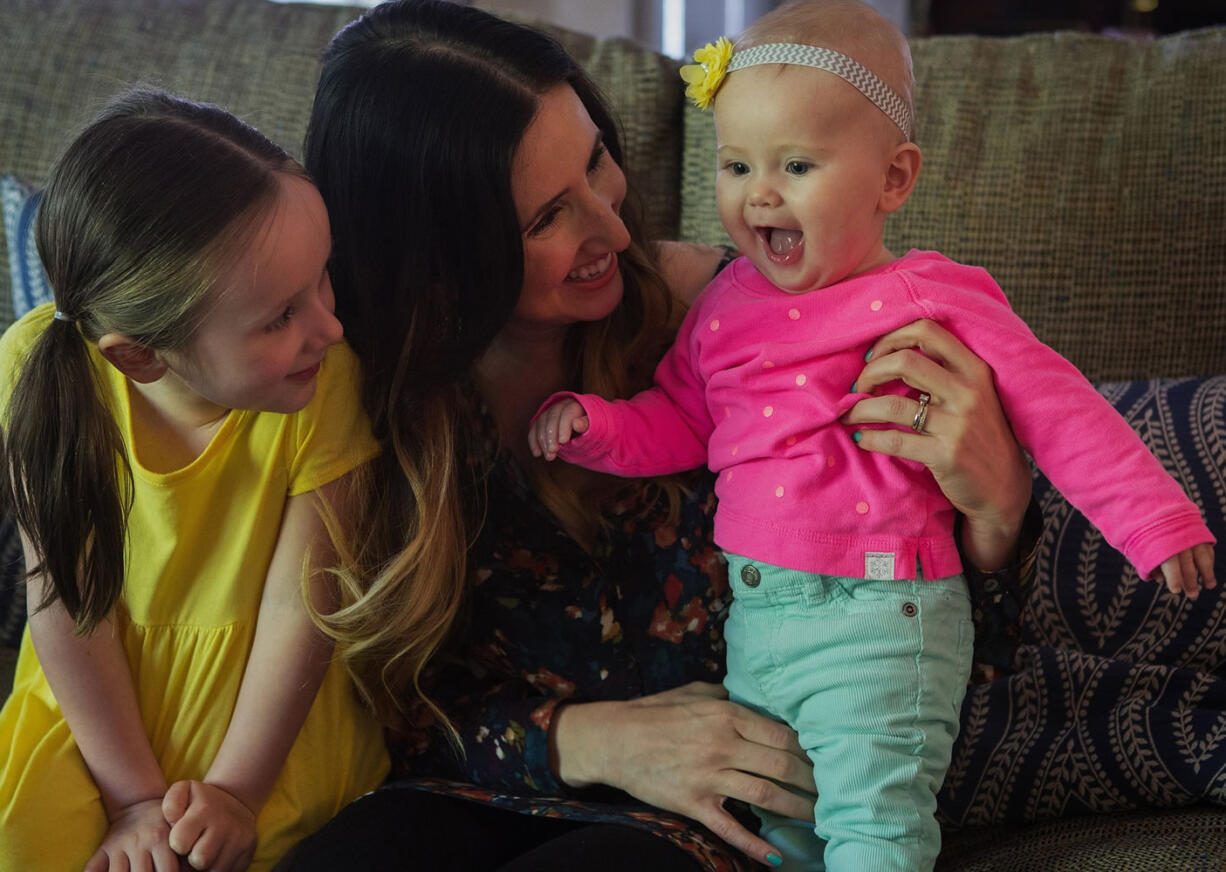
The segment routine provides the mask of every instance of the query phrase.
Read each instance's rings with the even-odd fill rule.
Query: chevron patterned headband
[[[852,85],[898,126],[908,141],[913,140],[914,122],[906,103],[881,79],[851,58],[834,50],[804,44],[784,43],[768,43],[733,52],[731,42],[722,36],[716,43],[706,46],[695,53],[695,65],[681,68],[681,76],[690,86],[686,92],[701,109],[709,106],[725,75],[738,70],[761,64],[780,63],[806,66],[827,71],[839,76]]]
[[[848,56],[829,49],[804,44],[782,43],[771,43],[759,45],[734,53],[727,69],[728,73],[756,65],[771,63],[781,63],[806,66],[834,73],[851,84],[898,126],[907,140],[913,139],[913,121],[905,103],[890,87],[873,73]]]

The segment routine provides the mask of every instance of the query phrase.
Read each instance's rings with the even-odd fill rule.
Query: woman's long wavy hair
[[[326,50],[305,144],[305,162],[329,210],[335,239],[331,267],[339,317],[364,367],[363,401],[384,452],[367,470],[364,499],[353,522],[357,531],[343,559],[341,608],[317,621],[336,641],[364,699],[389,724],[399,721],[404,694],[414,694],[446,719],[421,688],[422,668],[440,651],[462,608],[468,568],[465,555],[482,524],[484,457],[472,382],[472,367],[512,315],[523,283],[523,246],[510,183],[514,153],[545,92],[565,83],[574,89],[600,131],[613,159],[623,159],[616,124],[594,84],[555,40],[540,32],[452,2],[412,0],[379,5],[338,33]],[[656,360],[670,337],[671,297],[643,240],[635,209],[626,206],[622,211],[634,242],[621,259],[625,290],[623,302],[606,320],[573,327],[566,351],[571,383],[578,389],[622,397],[648,384]],[[600,527],[600,507],[585,494],[572,493],[547,470],[534,472],[538,492],[568,528],[589,545]]]
[[[87,345],[115,332],[156,351],[183,349],[203,317],[214,282],[232,261],[246,229],[276,194],[279,173],[304,174],[287,153],[225,110],[152,90],[134,90],[115,98],[63,153],[50,173],[37,218],[36,240],[62,319],[55,319],[34,343],[13,387],[0,444],[1,494],[32,545],[36,561],[26,574],[49,579],[40,609],[59,599],[81,633],[91,632],[116,606],[123,586],[127,516],[131,499],[131,472],[118,428],[103,399],[104,388]]]

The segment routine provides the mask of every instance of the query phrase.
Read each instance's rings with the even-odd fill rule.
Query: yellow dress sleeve
[[[289,496],[306,493],[337,479],[378,454],[379,449],[360,401],[360,367],[355,354],[345,343],[339,343],[329,350],[318,375],[315,396],[297,416],[289,468]]]

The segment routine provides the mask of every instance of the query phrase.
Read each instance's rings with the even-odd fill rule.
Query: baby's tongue
[[[770,232],[769,242],[772,252],[778,255],[785,255],[792,251],[800,241],[803,235],[802,231],[773,228]]]

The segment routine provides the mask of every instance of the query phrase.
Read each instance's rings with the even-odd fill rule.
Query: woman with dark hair
[[[363,401],[384,451],[366,472],[368,494],[341,577],[343,607],[317,619],[333,637],[366,702],[392,730],[400,780],[356,803],[285,862],[288,868],[400,868],[407,858],[424,868],[734,869],[750,858],[773,864],[772,849],[737,818],[738,803],[750,802],[792,816],[811,816],[811,801],[785,788],[813,791],[811,769],[790,729],[724,699],[721,627],[729,599],[725,567],[711,541],[712,491],[706,472],[655,480],[625,481],[531,459],[526,438],[528,420],[544,398],[563,388],[622,398],[645,386],[686,305],[720,266],[720,250],[644,241],[627,192],[616,125],[591,81],[554,39],[474,9],[430,0],[379,5],[337,35],[326,52],[306,144],[306,163],[328,206],[335,236],[331,269],[339,316],[364,367]],[[1016,554],[1029,497],[1029,472],[997,403],[987,367],[936,325],[920,322],[882,338],[857,382],[865,392],[897,378],[942,400],[929,411],[927,432],[865,429],[860,446],[925,462],[963,516],[961,543],[969,572],[998,570],[1017,583]],[[913,413],[887,397],[872,397],[855,406],[847,422],[909,424]]]

